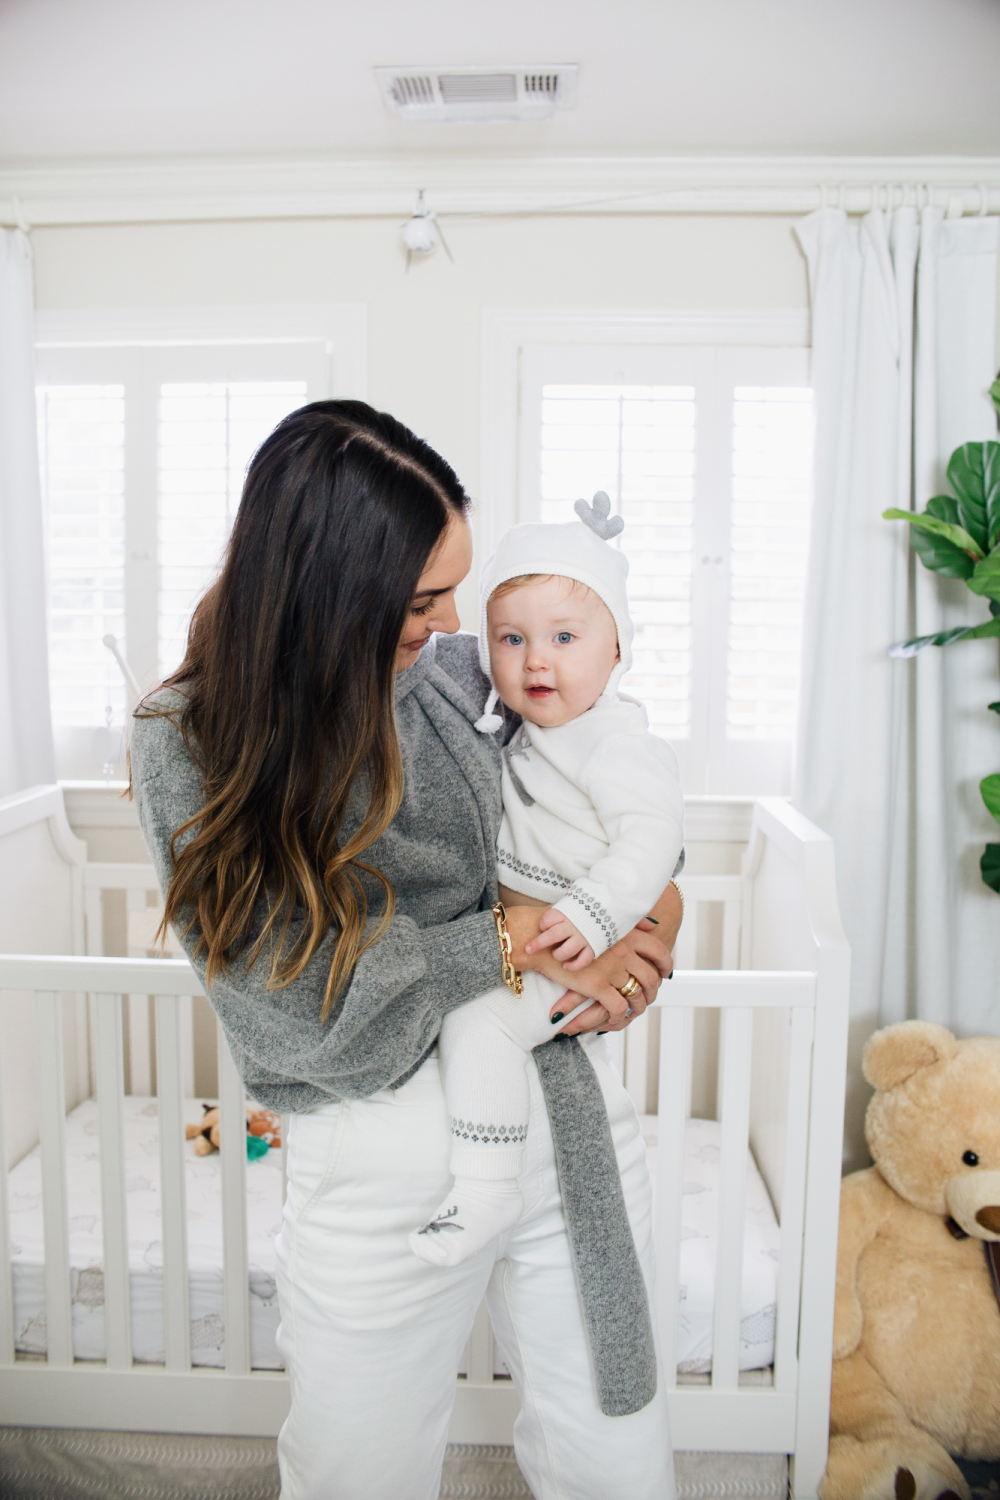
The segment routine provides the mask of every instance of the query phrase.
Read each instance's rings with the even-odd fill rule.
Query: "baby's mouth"
[[[529,696],[535,699],[543,699],[556,690],[550,687],[539,685],[527,687],[526,691]]]

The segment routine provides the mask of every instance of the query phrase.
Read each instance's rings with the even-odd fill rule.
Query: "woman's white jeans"
[[[291,1410],[278,1441],[283,1500],[436,1500],[459,1364],[479,1304],[485,1293],[499,1351],[512,1374],[522,1405],[513,1432],[517,1459],[536,1500],[674,1500],[674,1481],[663,1380],[654,1402],[635,1415],[609,1419],[597,1406],[586,1339],[559,1195],[550,1129],[536,1069],[530,1065],[530,1115],[525,1166],[519,1181],[525,1207],[519,1223],[458,1268],[430,1266],[410,1253],[406,1236],[435,1209],[449,1186],[450,1131],[436,1055],[430,1057],[404,1087],[292,1117],[288,1154],[288,1195],[277,1249],[281,1323],[277,1339],[291,1379]],[[652,1300],[651,1194],[643,1144],[634,1108],[595,1040],[586,1044],[604,1093],[635,1242]]]

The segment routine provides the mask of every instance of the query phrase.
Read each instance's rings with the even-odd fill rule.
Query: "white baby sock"
[[[495,1237],[516,1223],[523,1206],[516,1179],[492,1181],[456,1175],[454,1184],[431,1219],[409,1236],[409,1244],[415,1255],[429,1264],[454,1266],[474,1255]]]
[[[440,1041],[442,1075],[451,1121],[452,1146],[449,1165],[455,1182],[430,1219],[408,1236],[413,1253],[429,1264],[455,1266],[469,1258],[518,1221],[523,1203],[516,1183],[523,1165],[529,1106],[525,1047],[514,1040],[492,1007],[498,997],[492,993],[458,1008],[445,1018]]]

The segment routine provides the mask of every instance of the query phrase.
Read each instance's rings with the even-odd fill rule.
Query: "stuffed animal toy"
[[[264,1155],[271,1146],[281,1147],[280,1116],[268,1110],[247,1108],[247,1157],[251,1160]],[[218,1106],[203,1104],[203,1118],[200,1124],[187,1124],[185,1128],[186,1138],[194,1141],[193,1149],[197,1155],[207,1155],[219,1148],[220,1136],[220,1111]]]
[[[836,1297],[829,1465],[819,1491],[823,1500],[968,1500],[970,1491],[951,1455],[971,1460],[1000,1459],[1000,1038],[984,1037],[960,1041],[939,1025],[911,1020],[873,1034],[863,1055],[863,1072],[876,1091],[867,1108],[866,1135],[875,1166],[845,1178],[842,1185]]]

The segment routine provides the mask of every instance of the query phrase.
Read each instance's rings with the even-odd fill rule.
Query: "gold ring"
[[[627,1000],[631,999],[641,987],[639,982],[634,975],[629,975],[626,984],[619,989],[619,993]]]

